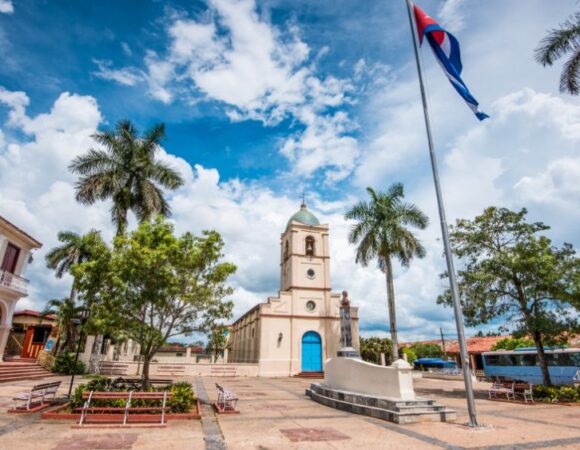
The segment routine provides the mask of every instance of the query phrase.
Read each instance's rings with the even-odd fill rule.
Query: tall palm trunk
[[[389,315],[390,331],[393,349],[393,359],[396,360],[399,358],[398,349],[398,345],[397,328],[395,306],[395,298],[393,276],[391,257],[388,255],[384,258],[385,264],[385,271],[387,292],[387,296]]]

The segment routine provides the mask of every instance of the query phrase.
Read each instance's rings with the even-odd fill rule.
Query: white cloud
[[[11,14],[15,11],[13,5],[12,0],[0,0],[0,13]]]
[[[120,44],[123,51],[126,56],[132,56],[132,52],[131,48],[127,42],[121,42],[121,44]]]
[[[5,129],[14,128],[27,134],[31,139],[19,140],[7,139],[6,149],[0,148],[0,213],[43,242],[43,248],[35,254],[35,261],[28,270],[27,277],[31,279],[31,295],[19,302],[19,308],[32,307],[38,309],[51,297],[67,295],[70,284],[69,279],[58,280],[44,266],[44,253],[56,244],[56,232],[68,229],[83,233],[93,227],[105,230],[105,235],[110,237],[109,215],[107,206],[103,204],[87,208],[74,201],[74,179],[67,169],[70,160],[88,149],[92,143],[91,137],[102,118],[96,102],[92,97],[75,95],[66,92],[60,95],[49,112],[32,117],[28,116],[24,108],[28,103],[28,97],[23,93],[14,93],[1,88],[3,102],[11,107],[10,117]]]
[[[290,171],[310,176],[320,169],[326,172],[326,181],[331,182],[345,178],[353,169],[359,153],[357,139],[350,134],[354,127],[344,125],[352,122],[345,111],[329,114],[329,108],[338,108],[350,102],[349,95],[354,89],[352,82],[331,76],[317,76],[315,63],[329,51],[324,46],[313,59],[310,48],[301,38],[299,30],[295,25],[278,28],[257,15],[255,0],[209,0],[207,13],[195,19],[171,16],[167,30],[170,43],[165,54],[148,51],[145,60],[146,69],[143,77],[148,83],[150,96],[168,104],[176,98],[215,101],[223,105],[225,113],[232,121],[258,120],[267,125],[275,125],[290,117],[297,129],[306,128],[304,136],[300,130],[282,146],[282,152],[293,164]],[[136,68],[115,70],[100,63],[98,76],[126,84],[135,84],[141,76]],[[338,148],[330,152],[331,144],[336,144]]]
[[[463,15],[461,13],[461,9],[465,3],[464,0],[445,0],[438,10],[439,23],[452,33],[460,32],[465,26]]]
[[[143,80],[145,78],[142,72],[136,69],[131,68],[117,69],[112,69],[110,61],[93,60],[98,67],[98,71],[92,73],[99,78],[107,80],[114,81],[120,84],[128,86],[132,86]]]
[[[580,158],[563,158],[551,162],[545,171],[532,176],[524,176],[515,184],[514,188],[525,201],[529,202],[551,204],[557,204],[565,207],[580,208]]]

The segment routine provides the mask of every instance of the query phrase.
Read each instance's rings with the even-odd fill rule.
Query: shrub
[[[142,387],[139,385],[122,383],[120,379],[112,380],[106,377],[93,376],[89,382],[78,386],[75,390],[71,399],[71,409],[83,407],[84,401],[81,394],[85,391],[96,391],[100,392],[107,391],[114,392],[141,391]],[[191,384],[186,382],[179,382],[166,387],[159,387],[157,388],[149,387],[148,391],[168,391],[172,393],[172,398],[166,403],[171,413],[181,413],[189,411],[195,403],[196,397],[193,391]],[[106,400],[92,401],[91,404],[95,406],[105,406],[124,407],[127,401],[122,399],[120,400]],[[162,401],[158,400],[141,400],[132,400],[131,405],[135,407],[156,406],[161,406]]]
[[[408,363],[412,365],[413,363],[417,358],[417,356],[415,352],[412,348],[403,348],[402,351],[406,356],[407,354],[407,359]]]
[[[73,372],[75,358],[75,354],[71,353],[61,353],[55,357],[52,367],[52,371],[57,373],[66,374],[72,374]],[[86,370],[84,363],[80,360],[78,360],[76,366],[75,374],[84,374]]]
[[[538,385],[533,387],[534,399],[541,401],[554,402],[580,402],[580,386],[575,387],[573,386],[550,386]]]
[[[186,412],[190,410],[194,403],[196,399],[196,397],[193,391],[191,384],[186,382],[182,382],[178,383],[175,383],[170,386],[170,392],[172,393],[172,397],[168,404],[170,407],[172,412],[179,413]]]

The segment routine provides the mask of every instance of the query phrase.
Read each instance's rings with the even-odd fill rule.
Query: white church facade
[[[281,281],[278,296],[268,298],[266,302],[258,304],[244,314],[229,327],[229,340],[228,363],[258,363],[260,376],[287,376],[305,372],[323,372],[325,360],[335,357],[340,347],[340,310],[341,294],[331,292],[330,276],[329,226],[319,222],[303,203],[300,210],[291,217],[281,237],[281,251],[280,255]],[[358,349],[358,309],[354,306],[351,310],[353,344]]]

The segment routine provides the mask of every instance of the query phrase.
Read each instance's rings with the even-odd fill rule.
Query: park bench
[[[232,377],[236,377],[237,375],[237,371],[236,367],[228,366],[211,366],[211,376]]]
[[[114,392],[84,391],[81,396],[85,402],[82,408],[74,409],[81,412],[81,417],[79,421],[79,426],[86,425],[88,416],[98,418],[100,412],[102,414],[108,413],[117,414],[122,418],[122,425],[128,425],[131,413],[147,413],[161,412],[160,425],[164,426],[166,412],[169,408],[167,406],[167,401],[171,399],[172,394],[166,391],[160,392],[144,392],[138,391]],[[125,406],[92,406],[91,402],[101,400],[116,400],[125,401]],[[132,401],[136,400],[157,400],[161,402],[161,406],[132,406]]]
[[[185,366],[183,365],[177,365],[159,364],[157,367],[157,373],[164,375],[179,376],[185,376]]]
[[[101,361],[100,364],[100,375],[126,375],[128,370],[129,366],[128,364],[114,361]]]
[[[128,385],[135,388],[142,386],[142,378],[117,378],[116,379],[112,381],[112,386],[124,385]],[[150,378],[149,383],[150,386],[157,386],[161,387],[161,386],[165,387],[170,385],[174,382],[170,379]]]
[[[235,409],[238,399],[238,397],[232,392],[226,389],[222,386],[216,382],[216,387],[218,395],[217,401],[214,405],[219,413],[232,413],[239,412]]]
[[[510,399],[515,400],[515,383],[508,384],[500,382],[494,382],[489,390],[489,399],[498,398],[498,395],[505,395],[506,399]]]
[[[30,391],[22,392],[18,393],[13,399],[15,405],[14,409],[18,410],[18,402],[25,402],[25,409],[30,411],[32,404],[43,404],[48,396],[52,396],[52,399],[54,399],[62,381],[45,383],[33,386]]]
[[[529,401],[534,403],[533,394],[533,384],[523,383],[514,383],[513,386],[515,396],[522,397],[526,403]]]

